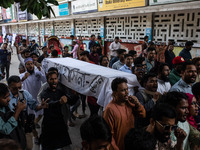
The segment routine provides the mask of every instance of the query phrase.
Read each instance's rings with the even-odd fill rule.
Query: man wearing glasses
[[[176,125],[176,112],[174,108],[169,105],[164,103],[157,103],[153,109],[152,113],[152,117],[150,121],[150,123],[146,130],[147,131],[154,135],[154,136],[157,140],[156,150],[166,150],[170,149],[183,150],[183,142],[186,136],[186,135],[185,131],[180,128]],[[171,138],[171,133],[174,132],[177,139],[178,139],[177,142],[173,142],[173,141]]]
[[[186,119],[189,112],[188,107],[189,106],[188,101],[188,97],[185,93],[179,92],[168,92],[167,94],[162,97],[162,101],[172,106],[176,111],[177,115],[176,120],[176,124],[177,124],[179,128],[183,129],[186,133],[187,135],[184,140],[183,143],[183,149],[186,150],[191,150],[190,145],[194,144],[195,145],[199,145],[199,138],[196,138],[194,141],[193,135],[195,133],[191,132],[191,128],[187,120]],[[176,132],[172,132],[171,136],[173,141],[177,142],[180,140],[175,137]]]

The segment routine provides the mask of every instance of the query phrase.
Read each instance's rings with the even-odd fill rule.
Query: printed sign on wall
[[[114,10],[118,9],[122,9],[134,7],[138,7],[145,6],[145,0],[128,0],[124,1],[116,0],[98,0],[98,10],[101,11]]]
[[[96,12],[98,11],[97,6],[97,1],[95,0],[76,0],[78,1],[73,1],[72,4],[72,13],[75,14],[87,13]]]
[[[69,15],[68,3],[64,3],[66,4],[60,4],[59,7],[59,15],[62,16]]]

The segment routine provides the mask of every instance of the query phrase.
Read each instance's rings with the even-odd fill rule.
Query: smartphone
[[[23,90],[19,90],[19,94],[18,92],[20,102],[23,102],[24,100]]]

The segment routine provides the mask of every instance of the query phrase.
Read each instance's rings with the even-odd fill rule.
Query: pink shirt
[[[73,49],[72,52],[73,54],[73,58],[77,59],[78,57],[77,58],[77,53],[79,45],[77,44],[76,44]]]
[[[3,38],[4,37],[0,36],[0,43],[3,43]]]

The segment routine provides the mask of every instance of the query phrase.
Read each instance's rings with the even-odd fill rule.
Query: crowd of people
[[[167,47],[165,44],[159,46],[152,42],[148,42],[148,37],[144,36],[144,42],[142,45],[142,52],[138,57],[136,51],[122,49],[118,36],[109,46],[110,51],[108,55],[103,54],[103,47],[102,40],[100,36],[96,38],[95,35],[91,35],[91,39],[88,46],[89,50],[85,50],[85,46],[81,37],[76,40],[71,35],[72,44],[64,47],[61,56],[59,56],[53,45],[47,48],[46,46],[42,47],[42,53],[40,57],[34,49],[39,46],[32,41],[31,47],[27,45],[27,41],[23,39],[21,43],[16,41],[14,45],[17,51],[17,56],[20,62],[19,69],[19,75],[9,76],[9,68],[7,72],[7,65],[10,64],[11,56],[8,49],[12,52],[12,48],[9,44],[9,40],[3,43],[0,51],[1,73],[2,78],[6,76],[7,84],[0,82],[0,147],[16,145],[16,150],[24,149],[29,150],[33,149],[33,141],[37,144],[44,150],[70,149],[70,144],[77,141],[71,141],[67,126],[74,127],[76,118],[83,118],[87,117],[86,110],[86,104],[91,112],[89,116],[80,127],[80,133],[82,140],[82,150],[95,150],[99,149],[112,150],[163,150],[167,149],[188,150],[195,150],[200,149],[200,110],[199,106],[200,98],[200,57],[192,58],[190,51],[191,51],[193,43],[188,40],[178,57],[174,53],[174,41],[168,41]],[[109,68],[132,74],[136,79],[140,85],[133,88],[134,93],[129,95],[128,80],[124,77],[118,77],[113,80],[110,86],[112,91],[112,100],[104,109],[97,104],[97,98],[80,94],[64,85],[59,82],[59,70],[53,67],[49,68],[48,72],[44,72],[41,64],[45,58],[60,58],[58,57],[68,57]],[[78,107],[82,104],[82,114],[78,114]],[[5,138],[15,140],[9,143],[5,142]],[[41,128],[41,136],[39,135],[36,128]],[[42,125],[40,127],[39,122],[42,118]],[[70,45],[73,51],[68,50]],[[6,74],[3,72],[6,67]]]

